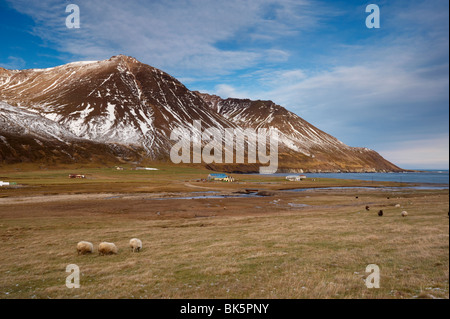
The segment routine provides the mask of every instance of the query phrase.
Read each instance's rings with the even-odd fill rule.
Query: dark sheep
[[[378,212],[378,216],[382,217],[383,215],[383,210],[381,210]]]

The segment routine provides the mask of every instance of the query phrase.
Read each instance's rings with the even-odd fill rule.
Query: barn
[[[207,180],[210,181],[221,181],[230,182],[234,182],[234,178],[225,174],[209,174]]]
[[[291,181],[300,181],[307,178],[306,177],[305,175],[289,175],[291,176],[286,176],[286,180]]]

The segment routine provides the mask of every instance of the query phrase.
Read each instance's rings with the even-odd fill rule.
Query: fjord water
[[[325,178],[348,179],[371,181],[384,181],[401,182],[412,183],[449,184],[449,170],[423,170],[419,172],[390,173],[304,173],[309,178]],[[294,174],[291,174],[280,173],[275,176],[286,176]]]

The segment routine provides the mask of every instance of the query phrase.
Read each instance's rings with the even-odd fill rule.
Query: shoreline
[[[221,191],[212,189],[203,191],[167,192],[153,192],[149,193],[137,192],[126,193],[106,192],[78,194],[56,194],[21,196],[16,196],[0,197],[0,205],[29,204],[34,203],[38,204],[63,201],[81,201],[104,200],[113,200],[117,199],[124,200],[169,200],[226,199],[249,199],[266,197],[271,198],[280,196],[286,194],[301,192],[330,191],[342,192],[359,191],[381,191],[386,192],[409,191],[444,191],[449,190],[449,185],[423,184],[418,185],[411,183],[411,185],[399,186],[385,186],[381,185],[373,186],[345,186],[323,187],[322,186],[312,187],[275,188],[270,190],[263,188],[256,189],[252,192],[241,192],[244,190],[235,190]],[[269,195],[258,195],[259,192],[269,192]]]

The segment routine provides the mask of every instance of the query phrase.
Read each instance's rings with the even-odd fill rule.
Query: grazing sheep
[[[383,214],[383,210],[381,210],[378,212],[378,216],[382,217],[384,213]]]
[[[369,211],[371,209],[369,208],[371,207],[367,206],[365,207],[366,211]]]
[[[139,252],[142,248],[142,241],[140,239],[134,238],[132,240],[131,238],[129,245],[130,243],[130,247],[132,251],[133,252]]]
[[[400,208],[402,206],[400,204],[396,204],[395,206],[396,208]]]
[[[403,217],[407,217],[408,216],[408,212],[404,211],[401,213],[402,218]]]
[[[99,255],[107,255],[116,254],[118,253],[118,249],[114,243],[103,242],[101,243],[100,243],[98,247]]]
[[[93,253],[94,247],[93,249],[93,244],[89,242],[85,241],[82,241],[77,244],[77,251],[78,255],[83,255]]]

